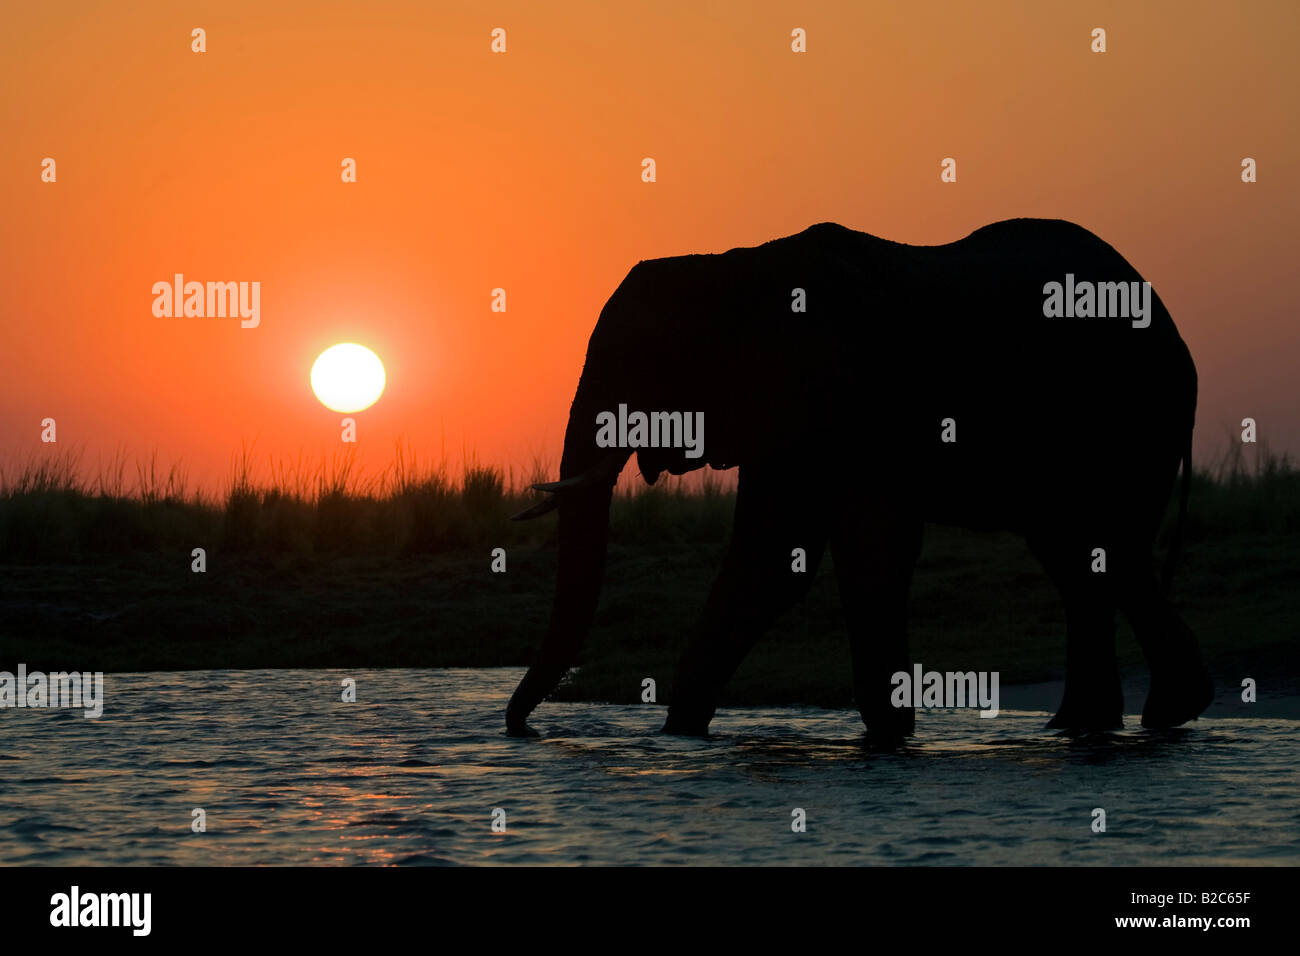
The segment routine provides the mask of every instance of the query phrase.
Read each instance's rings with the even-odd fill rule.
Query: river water
[[[7,864],[915,864],[1290,864],[1300,863],[1300,721],[1268,718],[1203,719],[1188,729],[1148,734],[1131,718],[1125,732],[1076,739],[1045,731],[1046,713],[1008,711],[983,720],[974,711],[936,710],[918,713],[918,737],[902,752],[871,752],[855,712],[786,707],[720,711],[708,741],[660,736],[663,707],[544,703],[533,720],[542,738],[519,741],[503,735],[504,705],[522,671],[511,669],[400,669],[165,672],[105,675],[105,714],[95,721],[74,710],[0,710],[0,863]],[[342,679],[356,679],[357,702],[340,701]],[[1093,832],[1094,809],[1105,810],[1106,832]],[[192,831],[195,808],[205,811],[206,832]]]

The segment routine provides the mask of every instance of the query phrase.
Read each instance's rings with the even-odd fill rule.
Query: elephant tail
[[[1181,473],[1178,513],[1173,533],[1162,570],[1161,589],[1165,596],[1169,595],[1174,569],[1182,552],[1191,483],[1191,439],[1190,433],[1180,459]]]

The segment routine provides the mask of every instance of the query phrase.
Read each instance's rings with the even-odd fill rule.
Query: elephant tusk
[[[518,521],[529,520],[545,514],[559,507],[560,493],[577,491],[596,486],[617,476],[627,458],[627,453],[615,453],[606,456],[585,472],[572,477],[551,482],[534,483],[531,487],[535,490],[550,493],[552,496],[512,516],[511,520]]]
[[[581,488],[593,482],[588,473],[584,474],[566,479],[549,482],[534,483],[531,488],[538,491],[554,493]]]
[[[510,520],[515,521],[524,521],[539,517],[557,508],[560,500],[555,496],[544,499],[528,508],[511,516]]]

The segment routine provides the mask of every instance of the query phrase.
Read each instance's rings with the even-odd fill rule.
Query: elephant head
[[[844,404],[834,394],[835,375],[828,373],[826,356],[836,354],[806,325],[795,335],[790,318],[791,289],[811,284],[842,263],[784,255],[755,258],[751,249],[717,255],[683,256],[639,262],[604,306],[593,333],[566,428],[559,480],[533,486],[550,497],[514,517],[520,521],[558,511],[558,573],[553,609],[540,652],[512,696],[506,715],[511,734],[526,735],[525,719],[555,687],[575,660],[591,624],[603,580],[612,492],[620,472],[634,452],[643,478],[652,485],[664,471],[677,475],[707,466],[723,469],[775,455],[811,439],[808,422],[820,419],[812,404],[824,410]],[[702,447],[608,447],[599,442],[598,418],[622,407],[635,411],[678,413],[708,424]],[[833,227],[816,234],[829,241],[848,231]]]
[[[598,419],[630,404],[634,408],[660,407],[654,403],[677,391],[663,383],[674,378],[674,361],[663,343],[673,338],[665,323],[658,324],[638,298],[638,285],[630,275],[604,308],[588,346],[587,357],[567,423],[558,481],[533,485],[549,497],[515,516],[514,520],[529,520],[556,510],[558,514],[558,566],[553,610],[540,650],[512,696],[507,711],[507,728],[512,735],[527,735],[526,717],[559,683],[579,653],[592,622],[604,576],[610,505],[618,476],[635,449],[600,442]],[[705,465],[705,458],[688,459],[681,449],[645,449],[640,462],[646,480],[653,482],[663,469],[678,473]]]

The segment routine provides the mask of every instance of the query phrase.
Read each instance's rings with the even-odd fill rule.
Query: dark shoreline
[[[0,564],[0,669],[132,671],[259,668],[521,666],[529,664],[550,610],[555,550],[546,542],[509,547],[507,573],[490,572],[490,550],[429,555],[274,555],[212,551],[204,574],[193,573],[185,551],[86,555],[76,562]],[[1056,682],[1064,675],[1064,619],[1056,593],[1017,537],[931,527],[914,588],[911,627],[913,658],[929,670],[997,670],[1005,687]],[[1300,542],[1292,535],[1242,534],[1189,546],[1174,582],[1173,601],[1196,632],[1222,697],[1248,676],[1257,681],[1261,698],[1294,695],[1299,687],[1296,594],[1300,592]],[[610,550],[608,579],[582,666],[556,694],[562,699],[636,702],[645,676],[655,678],[659,700],[670,699],[672,667],[722,559],[723,544],[659,541],[646,547],[617,542]],[[748,658],[724,697],[724,704],[851,706],[848,649],[829,558],[805,603],[786,616]],[[1145,678],[1141,654],[1122,619],[1117,640],[1121,665],[1131,682]]]

